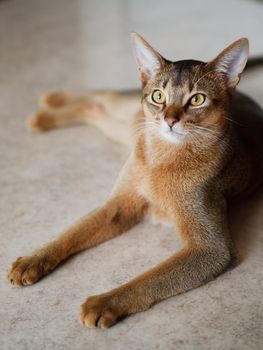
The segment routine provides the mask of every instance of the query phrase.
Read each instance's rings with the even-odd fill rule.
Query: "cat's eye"
[[[190,105],[195,107],[196,106],[200,106],[205,102],[206,98],[204,94],[199,93],[192,96],[192,98],[190,100]]]
[[[164,104],[166,101],[166,97],[164,93],[160,90],[155,90],[152,95],[152,101],[158,104]]]

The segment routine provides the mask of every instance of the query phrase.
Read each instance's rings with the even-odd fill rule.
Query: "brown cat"
[[[106,92],[90,93],[85,96],[66,93],[52,93],[42,101],[43,109],[28,122],[31,129],[42,131],[78,121],[87,121],[97,126],[108,136],[123,143],[133,145],[131,153],[106,203],[73,225],[57,238],[30,256],[18,258],[9,269],[8,280],[15,286],[30,285],[57,267],[60,263],[71,255],[109,239],[127,230],[139,222],[146,216],[153,216],[173,224],[184,242],[184,248],[159,265],[122,286],[102,295],[89,297],[81,307],[80,320],[85,326],[106,328],[111,326],[124,316],[146,310],[159,301],[199,286],[211,280],[226,270],[232,261],[234,254],[228,230],[227,213],[227,202],[248,194],[261,183],[263,174],[262,111],[250,98],[234,91],[248,58],[248,40],[244,38],[234,42],[209,63],[192,60],[173,62],[166,60],[135,32],[132,36],[135,55],[139,67],[142,83],[142,113],[137,92],[112,93]]]

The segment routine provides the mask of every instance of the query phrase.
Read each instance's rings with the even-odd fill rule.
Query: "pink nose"
[[[168,125],[168,126],[172,128],[174,125],[178,120],[179,119],[173,116],[168,116],[170,117],[166,117],[165,120]]]

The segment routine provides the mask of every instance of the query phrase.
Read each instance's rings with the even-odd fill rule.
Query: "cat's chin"
[[[171,130],[162,130],[161,132],[161,136],[166,142],[176,144],[180,144],[185,140],[186,134],[182,132]]]
[[[183,129],[181,125],[176,125],[172,127],[172,129],[163,121],[161,124],[160,134],[161,136],[166,142],[176,144],[180,144],[184,141],[186,137],[186,133],[184,129]]]

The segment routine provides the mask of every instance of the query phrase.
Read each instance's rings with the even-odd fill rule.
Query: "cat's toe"
[[[42,98],[40,103],[42,107],[54,108],[54,109],[63,107],[68,104],[68,96],[66,93],[60,92],[52,92],[46,95]]]
[[[124,313],[120,307],[114,306],[113,307],[111,297],[100,295],[102,296],[94,296],[87,299],[85,303],[81,305],[80,320],[81,324],[89,328],[100,328],[105,329],[110,327],[117,323],[120,319],[124,317]]]
[[[7,279],[12,286],[19,287],[30,285],[38,281],[45,273],[45,264],[40,258],[36,256],[31,256],[33,257],[28,257],[18,258],[11,266],[9,270],[7,275]]]
[[[44,132],[53,129],[55,126],[55,119],[53,114],[51,111],[43,110],[32,116],[27,119],[27,126],[30,131],[35,132]]]

